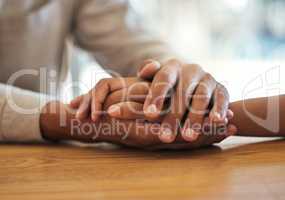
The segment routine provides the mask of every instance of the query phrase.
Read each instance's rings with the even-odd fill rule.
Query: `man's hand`
[[[108,96],[112,93],[118,90],[124,90],[124,96],[117,97],[115,100],[117,102],[123,102],[135,100],[137,101],[140,99],[144,101],[146,97],[139,97],[133,94],[129,95],[130,93],[138,91],[145,91],[149,89],[149,82],[143,81],[138,78],[110,78],[106,79],[102,79],[89,93],[80,96],[71,101],[70,105],[73,109],[77,109],[76,118],[80,120],[84,120],[91,119],[95,122],[98,121],[104,112],[104,105],[108,99]],[[126,97],[131,97],[136,99],[126,99]]]
[[[183,121],[175,121],[175,126],[179,127],[177,131],[177,135],[174,142],[167,144],[161,140],[162,145],[156,146],[154,148],[180,149],[190,149],[202,147],[211,145],[215,143],[219,143],[228,137],[234,135],[237,131],[236,127],[232,124],[228,125],[224,123],[215,123],[211,121],[209,117],[205,117],[203,121],[201,129],[198,129],[202,132],[198,135],[191,135],[188,137],[192,137],[191,141],[184,138],[182,134],[183,129],[181,128],[185,122]],[[127,95],[131,95],[127,98],[130,98],[134,100],[131,102],[121,102],[117,100],[121,98],[126,95],[125,89],[123,90],[119,90],[109,95],[108,100],[106,103],[106,108],[108,108],[108,114],[112,117],[117,119],[126,120],[134,120],[138,119],[145,120],[145,116],[143,110],[144,104],[142,98],[148,94],[148,90],[134,90]],[[161,138],[161,134],[160,130],[165,127],[162,126],[169,127],[173,125],[164,123],[160,127],[159,133],[157,137]],[[155,122],[159,123],[165,122],[163,116],[160,116]],[[230,121],[233,117],[232,112],[228,111],[226,116]],[[138,102],[134,97],[131,97],[132,95],[142,97]]]
[[[171,99],[171,105],[164,118],[162,124],[162,128],[160,136],[161,141],[165,143],[171,143],[175,141],[178,133],[178,125],[177,121],[182,121],[189,109],[186,122],[182,131],[182,136],[185,140],[190,142],[196,140],[201,133],[201,130],[206,117],[209,116],[209,120],[217,124],[227,124],[228,122],[227,115],[233,118],[233,113],[228,110],[229,100],[229,96],[226,88],[219,83],[209,74],[203,71],[201,67],[195,64],[185,64],[177,60],[173,59],[161,65],[159,62],[153,60],[149,60],[144,63],[138,73],[139,77],[145,79],[152,80],[152,82],[150,90],[143,108],[146,118],[150,120],[157,120],[163,113],[164,107],[168,100]]]

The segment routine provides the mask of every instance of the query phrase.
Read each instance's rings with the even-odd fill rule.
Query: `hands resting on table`
[[[42,121],[46,121],[51,115],[55,116],[57,112],[51,113],[52,107],[55,106],[55,110],[59,110],[64,113],[68,112],[66,121],[68,127],[66,131],[61,127],[56,128],[57,118],[54,116],[53,127],[45,123],[41,123],[45,138],[56,140],[66,139],[82,141],[83,142],[108,142],[143,148],[151,148],[158,149],[162,148],[177,149],[188,149],[206,146],[220,142],[237,132],[237,128],[228,122],[233,118],[233,113],[229,108],[229,96],[226,88],[219,83],[209,74],[203,71],[201,67],[195,64],[186,64],[174,59],[162,64],[152,60],[148,60],[143,63],[138,72],[138,77],[130,78],[115,78],[105,79],[99,82],[90,92],[75,99],[68,106],[57,103],[50,103],[44,109],[44,113],[41,117]],[[69,112],[71,107],[75,112]],[[75,126],[75,119],[77,122]]]

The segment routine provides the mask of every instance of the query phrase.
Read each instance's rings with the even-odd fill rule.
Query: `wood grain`
[[[78,147],[71,145],[0,145],[0,200],[21,199],[36,200],[41,199],[127,199],[202,199],[220,200],[241,199],[278,200],[285,199],[285,142],[281,140],[270,141],[262,139],[232,138],[220,146],[196,151],[170,151],[148,152],[125,148],[109,149],[94,147]]]

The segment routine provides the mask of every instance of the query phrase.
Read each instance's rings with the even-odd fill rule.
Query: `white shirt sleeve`
[[[43,106],[51,99],[47,96],[29,91],[24,90],[11,86],[0,84],[0,142],[41,142],[45,140],[42,137],[39,124],[40,112]]]
[[[166,42],[162,41],[160,36],[155,36],[144,28],[141,23],[137,23],[139,19],[135,20],[134,16],[139,17],[130,8],[129,0],[106,0],[102,1],[86,0],[84,1],[80,1],[81,5],[79,6],[75,16],[74,31],[75,41],[79,46],[92,53],[98,62],[107,69],[112,70],[125,76],[136,75],[137,69],[145,59],[155,59],[162,62],[171,58],[177,58],[181,57],[177,55]]]

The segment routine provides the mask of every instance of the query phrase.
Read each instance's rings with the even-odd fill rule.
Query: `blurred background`
[[[199,63],[208,71],[214,75],[221,82],[228,87],[233,100],[258,96],[265,96],[274,94],[285,93],[285,82],[282,80],[285,74],[284,68],[285,58],[285,0],[172,0],[130,0],[131,14],[131,19],[135,23],[141,24],[147,29],[165,40],[182,56],[191,62]],[[80,51],[74,62],[74,66],[81,65],[80,70],[73,68],[74,79],[85,80],[85,87],[75,90],[75,95],[87,91],[92,87],[90,73],[90,68],[96,67],[101,72],[100,77],[108,77],[96,64],[90,57]]]

